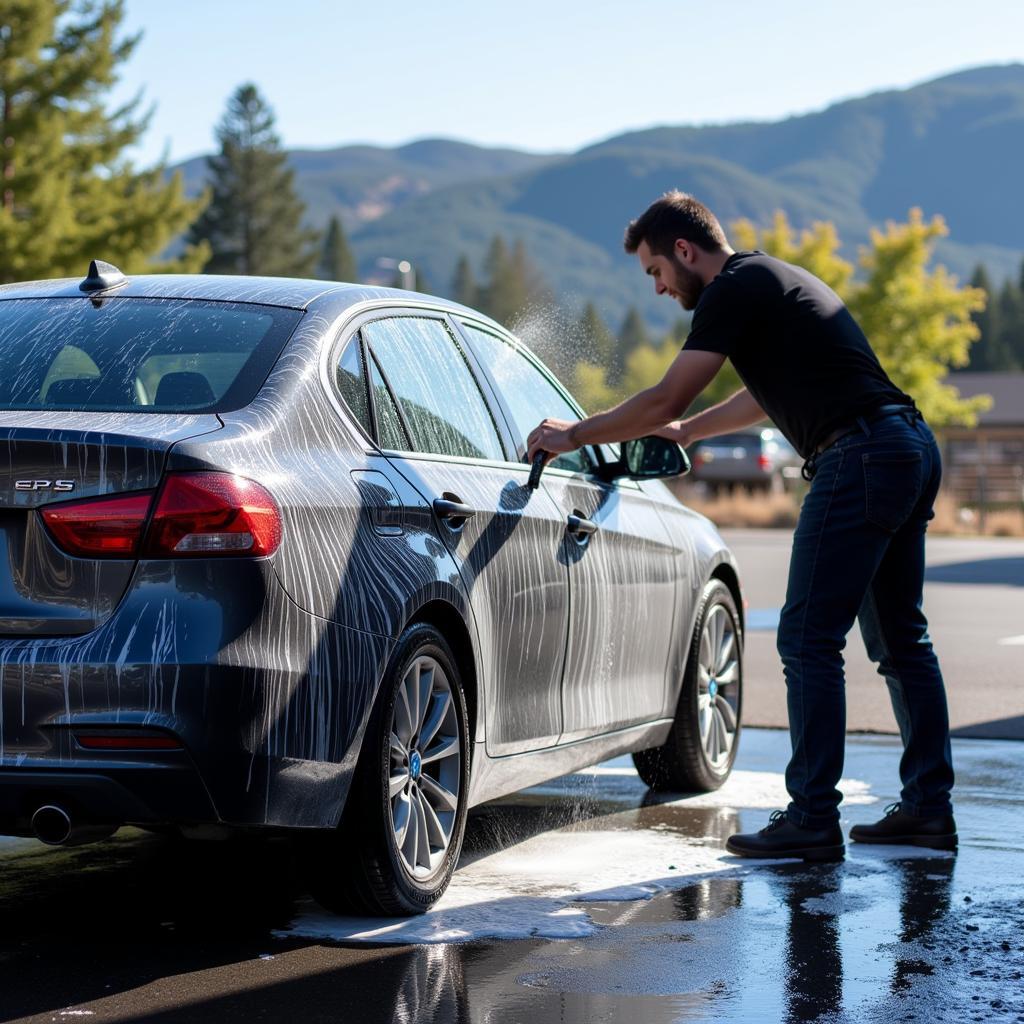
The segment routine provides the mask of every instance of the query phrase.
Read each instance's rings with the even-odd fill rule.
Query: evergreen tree
[[[630,307],[619,330],[619,345],[623,353],[624,359],[633,350],[650,344],[650,338],[641,315],[636,307]]]
[[[241,85],[230,98],[226,112],[216,130],[220,153],[206,159],[212,187],[211,201],[190,232],[191,241],[208,241],[212,254],[205,268],[206,272],[277,276],[311,276],[318,261],[318,233],[301,226],[305,208],[295,191],[293,170],[274,130],[274,114],[252,83]]]
[[[332,216],[324,237],[318,276],[325,280],[345,282],[358,282],[357,265],[340,220],[337,216]]]
[[[994,345],[998,353],[1004,357],[1008,364],[997,368],[1002,369],[1015,368],[1024,363],[1024,291],[1012,281],[1007,280],[997,296],[993,296],[994,311],[996,321]]]
[[[485,262],[486,281],[479,292],[479,303],[483,311],[499,322],[511,326],[528,314],[531,309],[549,303],[550,297],[539,275],[527,257],[523,243],[518,240],[510,253],[502,236],[495,236],[491,243]]]
[[[495,235],[490,244],[484,262],[485,279],[479,290],[479,301],[483,312],[495,319],[501,319],[499,313],[506,311],[501,308],[504,304],[502,290],[510,272],[510,259],[506,243],[500,235]]]
[[[637,308],[631,306],[628,310],[618,332],[618,341],[613,379],[619,380],[624,371],[630,354],[637,350],[650,345],[650,338],[642,317]]]
[[[578,324],[579,333],[588,350],[588,359],[606,368],[611,367],[615,358],[616,348],[616,340],[602,318],[593,302],[587,302]]]
[[[478,302],[478,288],[468,259],[463,253],[458,260],[452,282],[451,291],[454,301],[470,307],[476,306]]]
[[[1010,329],[1008,337],[1008,347],[1017,367],[1024,369],[1024,260],[1022,260],[1017,287],[1017,316],[1014,327]]]
[[[679,347],[684,343],[689,333],[691,326],[691,320],[679,316],[673,323],[666,338],[666,340]]]
[[[139,98],[112,112],[105,109],[106,95],[116,80],[118,67],[132,54],[140,36],[117,38],[124,15],[124,0],[2,0],[0,22],[0,282],[58,276],[84,276],[91,258],[103,258],[131,274],[154,269],[197,270],[207,255],[204,249],[191,249],[175,262],[159,263],[156,258],[196,215],[203,204],[185,199],[180,174],[168,181],[164,165],[137,171],[123,153],[143,136],[150,115],[139,115]]]
[[[998,303],[989,277],[984,265],[978,264],[972,276],[970,286],[983,290],[985,297],[985,306],[973,313],[971,318],[979,332],[978,340],[971,348],[969,365],[971,370],[980,371],[996,371],[1014,368],[1013,354],[1005,348],[1000,325]]]

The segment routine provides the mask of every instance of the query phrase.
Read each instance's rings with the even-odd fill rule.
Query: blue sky
[[[822,108],[831,102],[886,88],[907,86],[948,72],[982,64],[1024,61],[1024,4],[1016,0],[738,0],[694,2],[516,0],[515,4],[436,2],[376,4],[320,0],[175,0],[127,0],[126,29],[145,33],[113,96],[121,100],[140,90],[157,111],[135,159],[152,164],[166,148],[172,162],[213,149],[213,127],[231,91],[243,81],[254,80],[277,113],[279,132],[287,146],[322,148],[355,142],[394,144],[426,137],[445,137],[539,151],[568,151],[628,129],[654,125],[772,119]]]

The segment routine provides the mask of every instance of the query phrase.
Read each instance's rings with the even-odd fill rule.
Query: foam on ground
[[[304,937],[346,942],[397,943],[445,943],[502,938],[577,938],[593,934],[598,929],[580,903],[641,900],[712,875],[748,873],[766,862],[732,857],[723,852],[719,841],[656,828],[597,828],[593,819],[580,828],[571,827],[546,831],[460,866],[442,900],[427,913],[415,918],[371,919],[330,915],[309,902],[288,928],[274,933],[281,937]],[[528,790],[525,797],[549,796],[552,800],[585,799],[639,807],[648,790],[632,768],[608,763]],[[671,801],[664,805],[728,810],[778,808],[788,801],[782,774],[736,770],[720,791]],[[867,783],[845,779],[841,785],[848,803],[875,802]]]

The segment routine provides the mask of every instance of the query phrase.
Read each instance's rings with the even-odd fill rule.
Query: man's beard
[[[670,259],[674,269],[676,281],[676,287],[672,290],[676,291],[678,300],[683,308],[688,311],[693,311],[704,289],[705,285],[700,276],[688,268],[672,252]]]

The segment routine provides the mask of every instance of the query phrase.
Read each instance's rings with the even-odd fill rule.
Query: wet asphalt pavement
[[[719,794],[653,801],[623,758],[474,811],[462,862],[449,893],[432,914],[407,922],[372,922],[323,916],[306,897],[286,843],[185,843],[125,830],[101,845],[54,851],[23,841],[0,843],[0,1021],[346,1021],[523,1022],[822,1021],[1024,1021],[1024,794],[1024,743],[954,740],[961,849],[956,858],[907,848],[849,847],[846,862],[832,865],[738,861],[720,851],[728,833],[759,828],[783,798],[781,774],[788,742],[780,731],[747,730],[735,774]],[[890,737],[859,737],[848,740],[843,826],[875,819],[895,796],[898,743]]]

